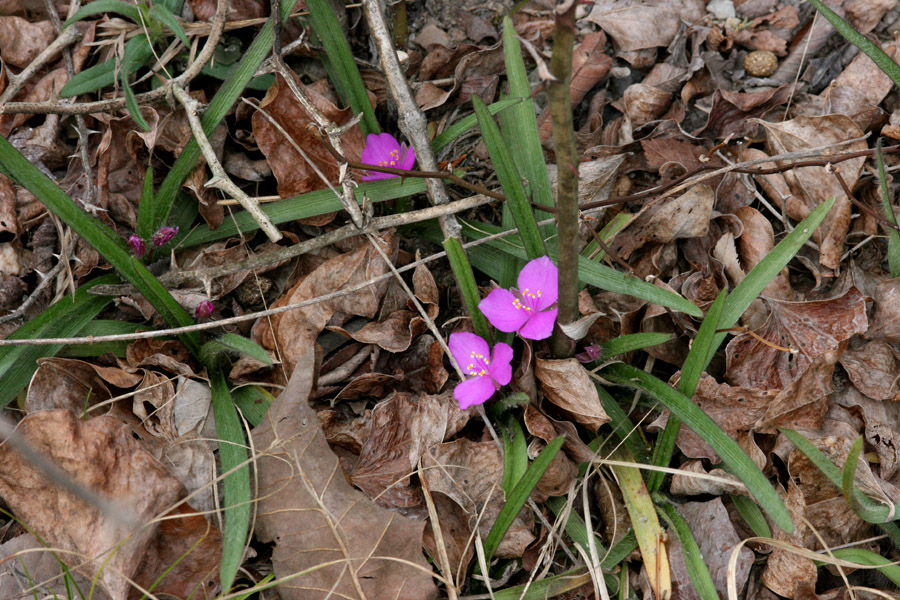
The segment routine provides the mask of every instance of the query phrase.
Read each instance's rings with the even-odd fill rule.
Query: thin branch
[[[420,165],[427,171],[439,171],[437,161],[427,136],[427,121],[416,103],[395,51],[390,33],[387,27],[380,0],[363,0],[362,4],[372,38],[378,51],[380,64],[387,82],[388,88],[398,108],[400,129],[410,141]],[[428,192],[432,205],[447,204],[450,200],[442,181],[435,179],[427,179]],[[445,238],[460,237],[461,227],[453,215],[448,215],[440,220],[440,225]]]
[[[178,86],[172,86],[172,91],[175,96],[184,107],[195,139],[213,174],[212,178],[203,187],[213,187],[221,190],[240,202],[250,215],[272,242],[277,242],[283,237],[280,231],[272,223],[266,214],[261,211],[258,204],[246,194],[228,177],[216,156],[203,130],[198,113],[199,103],[194,99],[182,88]]]

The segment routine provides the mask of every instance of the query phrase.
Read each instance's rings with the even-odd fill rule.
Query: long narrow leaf
[[[238,67],[233,73],[221,86],[210,102],[201,120],[203,131],[207,136],[211,134],[229,111],[270,51],[274,39],[273,24],[270,20],[264,25],[243,56]],[[182,184],[193,170],[201,154],[197,141],[192,137],[181,153],[158,190],[152,229],[156,229],[165,224]],[[286,20],[298,0],[282,0],[280,7],[282,16]]]
[[[68,337],[75,335],[107,305],[113,298],[92,295],[87,291],[95,285],[117,283],[117,278],[113,275],[105,275],[80,286],[72,297],[65,297],[55,303],[42,313],[9,335],[7,339],[26,339]],[[23,389],[27,386],[37,367],[37,359],[56,355],[63,345],[35,345],[33,346],[8,346],[0,348],[0,406],[5,406]]]
[[[671,530],[674,531],[681,543],[688,574],[696,592],[702,600],[720,600],[708,568],[704,562],[698,545],[691,530],[683,518],[669,502],[661,501],[656,504],[658,512],[668,524]]]
[[[860,548],[842,548],[832,551],[833,557],[843,560],[860,564],[866,566],[874,566],[878,567],[878,571],[893,582],[895,586],[900,586],[900,567],[889,559],[870,551]]]
[[[136,23],[140,23],[139,9],[135,5],[119,0],[95,0],[81,8],[63,24],[63,29],[91,15],[107,12],[113,12],[121,15]]]
[[[745,496],[736,494],[730,496],[733,503],[745,521],[756,536],[768,538],[772,537],[772,533],[764,516],[757,504]]]
[[[876,155],[878,170],[879,186],[882,199],[883,209],[888,222],[888,262],[891,275],[892,278],[900,277],[900,231],[898,231],[898,221],[893,209],[881,145],[880,137],[876,146]]]
[[[248,454],[243,429],[232,399],[223,372],[216,370],[211,374],[212,398],[222,472],[227,474],[224,478],[224,496],[223,511],[225,522],[223,534],[223,553],[220,565],[220,578],[222,589],[227,593],[230,589],[240,566],[249,531],[251,508],[250,475],[247,462]]]
[[[190,48],[191,44],[182,27],[171,11],[159,4],[155,4],[148,10],[148,15],[161,23],[170,29],[183,44],[186,48]]]
[[[471,114],[450,126],[432,141],[432,149],[436,153],[443,149],[450,143],[464,133],[476,126],[477,122],[477,118],[475,114]],[[487,107],[489,113],[493,116],[510,107],[523,101],[517,98],[509,98],[493,103]]]
[[[343,30],[335,15],[334,10],[327,0],[307,0],[307,7],[313,30],[322,42],[329,62],[335,71],[333,81],[335,87],[349,103],[354,113],[363,115],[360,125],[364,134],[377,133],[381,131],[358,68],[350,47]]]
[[[516,222],[528,259],[534,259],[547,254],[546,247],[539,231],[519,174],[497,126],[484,104],[477,96],[473,96],[473,107],[495,170],[506,197],[506,201]]]
[[[0,137],[0,170],[27,189],[49,209],[83,238],[114,266],[119,273],[135,286],[172,326],[193,325],[193,320],[146,268],[143,264],[135,260],[125,248],[125,242],[108,227],[81,209],[52,181],[4,139]],[[178,336],[192,352],[199,350],[200,334],[193,332]]]
[[[517,419],[513,415],[508,415],[502,433],[504,448],[504,471],[501,486],[506,496],[510,496],[528,468],[527,446],[523,430]]]
[[[534,460],[506,500],[484,543],[485,558],[489,561],[499,544],[540,479],[561,447],[565,440],[565,436],[559,436],[549,443]]]
[[[446,253],[464,301],[467,312],[472,320],[475,333],[488,342],[489,345],[493,345],[493,338],[491,330],[485,317],[479,309],[480,296],[469,261],[458,239],[454,238],[448,238],[443,243]]]
[[[739,479],[744,483],[763,509],[767,512],[776,524],[786,532],[791,533],[794,528],[789,512],[771,485],[759,469],[734,440],[722,431],[718,425],[688,398],[655,377],[631,366],[622,364],[614,364],[603,369],[598,375],[613,383],[637,389],[647,394],[660,402],[711,446]]]

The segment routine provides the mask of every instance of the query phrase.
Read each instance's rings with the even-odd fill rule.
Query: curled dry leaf
[[[618,49],[622,51],[629,51],[668,46],[673,41],[680,30],[682,21],[690,23],[697,22],[706,15],[705,3],[701,0],[652,0],[645,2],[641,0],[604,0],[595,3],[586,19],[600,26],[615,42]]]
[[[857,348],[846,351],[841,357],[840,361],[852,383],[865,395],[876,400],[884,400],[897,399],[899,393],[897,373],[900,372],[900,355],[894,347],[886,342],[879,340],[867,343]]]
[[[269,409],[263,422],[252,431],[253,445],[260,453],[257,468],[259,480],[257,530],[262,542],[275,542],[272,559],[276,576],[281,579],[308,569],[313,569],[302,576],[291,578],[277,586],[283,600],[314,600],[338,596],[349,599],[388,598],[399,600],[429,600],[436,597],[437,592],[430,575],[431,569],[421,552],[423,523],[412,521],[375,504],[349,485],[336,457],[327,444],[315,412],[307,402],[315,373],[315,358],[311,346],[301,355],[288,385]]]
[[[502,457],[494,441],[476,442],[464,438],[432,446],[422,458],[423,473],[430,491],[443,493],[457,503],[466,513],[471,528],[477,522],[482,539],[486,538],[505,502],[504,493],[500,485],[504,469]],[[536,537],[531,533],[533,519],[530,510],[526,507],[518,514],[495,552],[494,556],[504,558],[520,558]]]
[[[805,593],[814,592],[817,575],[817,569],[812,560],[783,549],[775,549],[769,557],[761,578],[763,584],[778,595],[797,600],[808,597]],[[795,527],[794,533],[789,535],[779,528],[773,528],[773,535],[776,540],[800,546],[802,545],[809,528],[806,524],[806,501],[802,491],[789,479],[787,493],[781,492],[780,495],[790,514]]]
[[[539,383],[539,388],[548,400],[569,414],[577,422],[595,431],[602,425],[611,420],[604,410],[595,387],[583,365],[577,359],[551,360],[538,358],[536,362],[535,374]]]
[[[407,507],[419,505],[422,501],[420,490],[411,485],[409,476],[415,473],[416,466],[426,449],[447,439],[459,431],[469,419],[471,411],[460,411],[450,392],[440,395],[394,393],[372,409],[370,434],[361,450],[359,460],[350,475],[352,482],[382,506],[391,507]]]
[[[203,589],[210,591],[209,582],[216,579],[221,552],[221,535],[201,515],[185,516],[171,520],[151,521],[166,512],[185,495],[185,489],[132,437],[130,428],[109,415],[83,421],[67,409],[40,411],[28,416],[19,424],[18,431],[35,449],[47,456],[78,483],[132,510],[145,524],[136,529],[125,525],[68,494],[46,479],[8,445],[0,446],[0,494],[15,514],[50,546],[68,551],[60,554],[60,559],[79,565],[78,572],[90,579],[95,578],[113,600],[126,600],[133,590],[127,578],[134,580],[145,589],[176,562],[177,557],[191,549],[186,559],[171,569],[154,589],[155,593],[184,597]]]
[[[293,372],[293,368],[298,358],[307,352],[335,312],[372,317],[376,314],[380,299],[387,285],[384,280],[354,292],[258,321],[253,330],[253,339],[269,350],[277,350],[289,374]],[[319,296],[343,290],[386,273],[388,268],[383,258],[370,244],[366,243],[355,250],[327,260],[304,278],[274,303],[273,307],[310,300]],[[396,253],[396,240],[392,232],[373,237],[389,257]]]
[[[838,269],[850,223],[851,206],[837,178],[824,167],[802,167],[785,171],[784,176],[792,194],[785,203],[785,210],[790,217],[798,221],[804,219],[817,205],[832,197],[836,198],[834,206],[813,236],[820,248],[819,262],[829,269]],[[846,152],[864,150],[868,147],[865,139],[835,147],[838,143],[862,137],[864,132],[848,117],[843,115],[828,115],[820,117],[799,117],[779,123],[759,122],[766,129],[767,149],[770,155],[807,150],[814,148],[825,148],[826,157],[832,152],[838,151]],[[851,191],[856,186],[866,157],[860,157],[844,161],[836,168]]]
[[[13,66],[23,68],[33,61],[56,37],[55,28],[50,21],[29,22],[27,19],[15,16],[0,16],[0,58],[6,63]]]

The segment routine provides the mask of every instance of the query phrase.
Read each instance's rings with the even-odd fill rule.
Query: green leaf
[[[637,389],[659,401],[706,442],[722,459],[745,485],[760,505],[765,510],[778,526],[788,533],[793,532],[794,527],[789,513],[780,498],[756,465],[732,439],[708,416],[688,398],[655,377],[631,366],[622,364],[613,364],[604,369],[598,374],[611,383]]]
[[[713,343],[728,291],[723,289],[708,310],[683,366],[678,389],[683,395],[689,398],[693,396],[696,386],[714,351]],[[670,463],[681,424],[677,417],[671,415],[663,432],[658,438],[653,457],[653,465],[665,467]],[[649,473],[647,485],[651,492],[655,492],[661,487],[666,474],[658,470]]]
[[[116,76],[117,61],[109,60],[89,68],[77,74],[60,89],[60,98],[71,97],[92,92],[113,84]],[[152,56],[152,51],[146,36],[141,34],[128,41],[125,46],[125,54],[128,58],[129,68],[126,68],[124,58],[119,70],[119,74],[130,75],[148,61]],[[97,1],[88,5],[93,6]]]
[[[136,124],[144,131],[150,131],[150,128],[146,121],[141,114],[139,105],[138,105],[134,94],[123,71],[122,74],[122,84],[126,102],[126,107],[130,115]]]
[[[516,222],[528,259],[540,258],[548,253],[538,228],[518,171],[515,166],[509,150],[504,142],[497,126],[483,102],[477,96],[473,96],[472,101],[481,131],[499,181],[504,191],[507,203]]]
[[[276,399],[270,393],[260,386],[252,385],[248,385],[235,388],[231,391],[234,402],[244,418],[253,427],[258,426],[262,421],[270,405]]]
[[[220,579],[223,591],[227,594],[230,590],[237,572],[240,567],[244,549],[248,538],[251,509],[250,475],[248,461],[248,454],[242,425],[229,392],[225,376],[221,371],[216,370],[211,373],[212,398],[221,467],[224,477],[224,496],[223,511],[225,523],[223,533],[223,551],[220,567]]]
[[[244,55],[235,71],[221,86],[210,102],[201,120],[203,131],[209,137],[229,111],[270,51],[274,39],[273,24],[270,19],[265,24]],[[157,199],[152,229],[156,230],[167,222],[170,212],[183,183],[194,169],[201,154],[197,141],[192,137],[181,153],[157,192]],[[281,0],[280,13],[285,21],[298,0]]]
[[[173,13],[161,4],[156,3],[149,9],[148,14],[150,17],[155,19],[167,27],[183,43],[186,48],[190,48],[191,44],[183,29]]]
[[[631,420],[620,404],[601,384],[594,384],[604,410],[610,418],[610,422],[613,427],[613,433],[620,442],[624,443],[631,453],[635,455],[641,463],[649,462],[649,456],[648,449],[643,442],[640,431]],[[598,449],[600,438],[596,438]]]
[[[154,232],[152,229],[152,218],[154,209],[153,174],[153,168],[148,166],[145,176],[138,208],[136,234],[144,240],[149,242]]]
[[[450,126],[443,132],[434,138],[432,142],[432,149],[436,153],[443,149],[450,143],[477,124],[477,118],[475,114],[471,114]],[[487,107],[489,113],[493,116],[510,107],[523,102],[518,98],[510,98],[493,103]]]
[[[328,0],[307,0],[310,22],[313,30],[322,42],[327,57],[334,70],[332,81],[342,97],[348,100],[354,114],[364,114],[360,124],[364,134],[377,133],[381,131],[351,49],[343,30]]]
[[[148,325],[115,320],[103,320],[93,319],[74,335],[78,337],[98,336],[131,334],[152,330]],[[73,344],[64,346],[58,355],[65,357],[95,357],[110,353],[122,358],[126,357],[126,348],[130,342],[124,340],[87,344]]]
[[[217,365],[219,355],[234,355],[244,354],[267,365],[272,365],[272,360],[263,348],[248,338],[236,334],[226,333],[217,339],[208,341],[201,347],[200,360],[208,366]]]
[[[126,46],[122,63],[122,67],[120,75],[122,85],[126,101],[126,107],[135,123],[145,131],[150,131],[150,127],[142,116],[133,91],[128,80],[130,74],[137,71],[144,63],[138,61],[144,54],[144,45],[148,50],[150,47],[150,42],[145,34],[140,34],[134,38]]]
[[[621,335],[606,341],[600,343],[600,360],[605,360],[609,358],[630,352],[665,343],[673,339],[673,334],[654,332]]]
[[[89,16],[100,13],[111,12],[119,14],[125,17],[135,23],[140,23],[139,7],[120,0],[94,0],[94,1],[82,7],[63,24],[63,29]]]
[[[446,251],[448,260],[455,276],[457,284],[462,295],[467,312],[472,320],[476,334],[487,341],[489,345],[493,346],[493,338],[491,330],[485,317],[479,309],[479,304],[481,299],[471,266],[465,252],[457,238],[449,238],[443,241],[443,245]]]
[[[720,330],[732,327],[748,307],[759,295],[765,287],[788,263],[819,226],[834,204],[833,196],[820,204],[790,233],[770,251],[732,291],[725,302],[719,324]],[[726,333],[718,333],[715,337],[707,359],[707,363],[726,336]]]
[[[503,20],[503,39],[505,64],[510,96],[519,98],[523,101],[502,113],[501,120],[504,137],[511,151],[515,164],[528,183],[531,200],[535,203],[548,206],[554,206],[554,199],[542,145],[540,140],[531,87],[522,56],[520,44],[511,18],[507,15]],[[553,215],[540,211],[535,215],[538,220],[549,218]]]
[[[60,299],[39,315],[9,335],[7,340],[70,337],[75,335],[99,314],[102,309],[112,301],[111,297],[90,295],[88,291],[96,285],[117,283],[117,278],[110,274],[95,279],[80,286],[73,296]],[[35,345],[31,346],[10,346],[0,347],[0,406],[5,406],[16,397],[18,393],[28,385],[37,367],[37,361],[42,358],[56,355],[63,347],[62,345]]]
[[[771,538],[772,534],[764,515],[757,504],[745,496],[737,494],[731,494],[730,497],[735,506],[745,521],[756,536],[761,537]]]
[[[866,566],[878,566],[877,570],[893,582],[896,586],[900,586],[900,566],[894,564],[891,560],[873,552],[860,548],[843,548],[831,551],[835,558],[855,563]]]
[[[559,436],[549,443],[535,459],[508,497],[484,543],[484,549],[486,560],[490,560],[510,526],[524,505],[536,485],[565,441],[565,436]]]
[[[590,556],[590,537],[593,532],[589,532],[585,522],[574,509],[569,511],[568,517],[564,527],[566,532],[574,543],[578,544],[586,556]],[[564,497],[549,497],[545,502],[558,517],[565,512],[567,501]],[[594,533],[594,546],[600,555],[606,555],[607,553],[603,543]],[[608,558],[603,564],[604,568],[613,568],[617,563],[607,565]]]
[[[526,471],[528,467],[527,445],[522,427],[513,415],[507,415],[505,425],[502,429],[502,434],[504,449],[504,471],[501,486],[506,496],[510,496]]]
[[[669,502],[662,500],[657,500],[657,511],[668,524],[671,530],[675,532],[682,546],[683,554],[688,573],[695,591],[702,600],[719,600],[719,596],[707,567],[703,560],[700,549],[688,525],[683,518]]]
[[[225,80],[232,76],[234,72],[238,67],[237,63],[227,65],[216,62],[215,64],[209,63],[200,70],[202,74],[221,80]],[[252,78],[246,85],[246,89],[250,89],[265,92],[272,86],[275,80],[275,76],[271,74],[264,74]]]
[[[882,151],[881,139],[879,138],[876,147],[876,156],[878,168],[879,184],[884,211],[889,224],[887,228],[888,232],[888,260],[891,277],[894,278],[900,277],[900,231],[898,231],[898,220],[893,210]]]
[[[855,30],[853,26],[829,8],[820,0],[809,0],[819,13],[829,21],[841,35],[865,54],[891,79],[895,86],[900,86],[900,66],[895,62],[880,48],[861,33]]]

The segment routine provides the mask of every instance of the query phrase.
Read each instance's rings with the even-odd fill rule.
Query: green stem
[[[550,71],[557,79],[548,85],[548,93],[558,177],[557,193],[559,292],[558,309],[558,324],[570,324],[578,319],[578,259],[580,248],[578,233],[578,160],[571,104],[571,71],[574,43],[575,10],[578,3],[574,2],[565,12],[556,14],[553,54],[550,64]],[[557,358],[571,357],[574,352],[574,341],[557,328],[552,339],[553,354]]]

